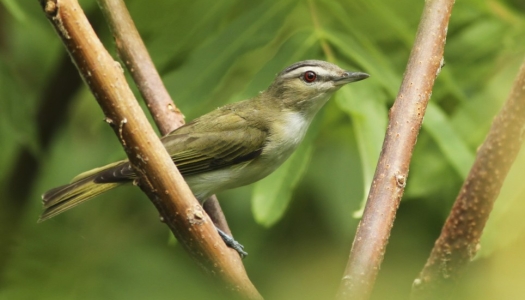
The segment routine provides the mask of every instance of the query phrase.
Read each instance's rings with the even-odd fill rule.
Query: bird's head
[[[310,112],[314,114],[325,104],[333,93],[346,84],[368,78],[368,74],[360,72],[352,72],[344,70],[334,64],[328,62],[316,60],[307,60],[298,62],[288,67],[278,74],[274,81],[266,92],[271,98],[282,103],[286,109],[301,111],[305,113]]]

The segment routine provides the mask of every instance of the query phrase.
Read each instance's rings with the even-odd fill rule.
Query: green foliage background
[[[325,299],[333,297],[344,269],[362,205],[371,181],[387,122],[388,110],[396,96],[422,11],[423,1],[407,0],[225,1],[127,1],[129,9],[173,98],[189,120],[226,103],[248,98],[265,89],[280,70],[297,60],[327,59],[349,69],[370,73],[370,79],[343,88],[317,117],[302,147],[281,169],[260,183],[218,195],[236,238],[243,243],[250,254],[244,261],[250,277],[266,299]],[[36,1],[1,0],[0,5],[0,179],[2,196],[9,187],[9,179],[20,170],[12,169],[22,148],[30,149],[40,164],[37,181],[29,187],[29,199],[9,199],[9,194],[0,199],[0,299],[151,299],[222,298],[221,293],[178,246],[167,246],[168,232],[150,202],[134,187],[119,189],[43,224],[35,224],[41,209],[40,194],[49,188],[65,183],[82,171],[120,159],[125,155],[88,90],[84,86],[77,92],[65,119],[47,151],[42,150],[34,120],[47,85],[65,51]],[[435,240],[493,118],[505,100],[525,53],[525,3],[520,0],[465,0],[456,2],[450,23],[445,54],[446,65],[437,80],[413,157],[408,183],[374,293],[374,299],[405,299]],[[483,237],[480,253],[461,281],[455,297],[459,299],[517,299],[525,295],[525,259],[521,256],[525,245],[524,155],[520,155],[499,198]],[[113,41],[103,23],[97,32],[114,53]],[[101,23],[95,2],[85,0],[82,6]]]

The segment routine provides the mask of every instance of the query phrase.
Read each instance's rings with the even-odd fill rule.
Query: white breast
[[[295,112],[290,112],[285,115],[285,119],[283,129],[283,137],[289,141],[296,146],[301,142],[309,126],[310,120],[306,120],[302,114]]]
[[[276,122],[273,124],[272,133],[266,146],[263,152],[263,156],[267,159],[277,162],[279,165],[286,160],[297,147],[303,139],[310,123],[310,120],[306,119],[303,115],[297,112],[284,112],[280,122]]]
[[[269,140],[260,157],[251,162],[243,163],[230,168],[209,172],[188,177],[186,180],[197,198],[203,200],[212,194],[223,190],[237,187],[249,184],[259,180],[267,176],[280,166],[294,151],[303,139],[309,125],[310,121],[304,118],[300,113],[292,112],[285,112],[281,122],[273,124]]]

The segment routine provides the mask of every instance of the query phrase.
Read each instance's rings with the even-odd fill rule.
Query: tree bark
[[[390,118],[384,142],[362,219],[359,224],[350,255],[337,296],[338,299],[368,299],[371,294],[384,254],[397,209],[403,194],[407,179],[412,153],[428,102],[430,98],[434,82],[443,64],[443,54],[448,24],[454,0],[427,0],[425,5],[415,42],[411,52],[404,78],[395,102],[390,112]]]
[[[485,225],[508,172],[520,149],[524,139],[525,117],[525,61],[524,61],[508,98],[501,111],[495,118],[485,141],[478,150],[476,159],[463,185],[440,234],[423,269],[413,284],[411,299],[442,299],[451,291],[462,272],[473,258],[479,248],[479,241]]]
[[[183,246],[202,267],[222,281],[227,288],[244,298],[262,299],[248,278],[242,265],[233,263],[239,259],[238,254],[227,247],[218,234],[210,219],[195,198],[144,115],[125,79],[122,67],[111,57],[95,34],[76,0],[39,0],[45,13],[57,31],[84,80],[91,90],[106,116],[106,121],[114,130],[139,178],[138,184],[156,206],[161,216],[161,220],[166,223]]]
[[[132,19],[123,1],[121,0],[98,0],[101,9],[108,23],[115,40],[118,55],[131,75],[149,110],[160,132],[163,136],[171,132],[184,124],[184,116],[174,103],[163,83]],[[211,196],[203,205],[204,209],[208,214],[216,226],[225,232],[231,235],[231,232],[216,196]]]

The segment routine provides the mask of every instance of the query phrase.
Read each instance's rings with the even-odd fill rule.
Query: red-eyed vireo
[[[278,74],[269,88],[251,99],[227,105],[202,116],[164,136],[162,141],[177,167],[196,197],[201,203],[215,193],[253,183],[270,174],[288,158],[301,142],[313,118],[320,109],[339,88],[346,84],[368,78],[369,74],[346,71],[331,63],[315,60],[307,60],[293,64]],[[102,193],[121,185],[132,182],[136,176],[128,160],[124,160],[80,174],[69,184],[52,189],[43,194],[44,211],[38,221],[44,221]]]

